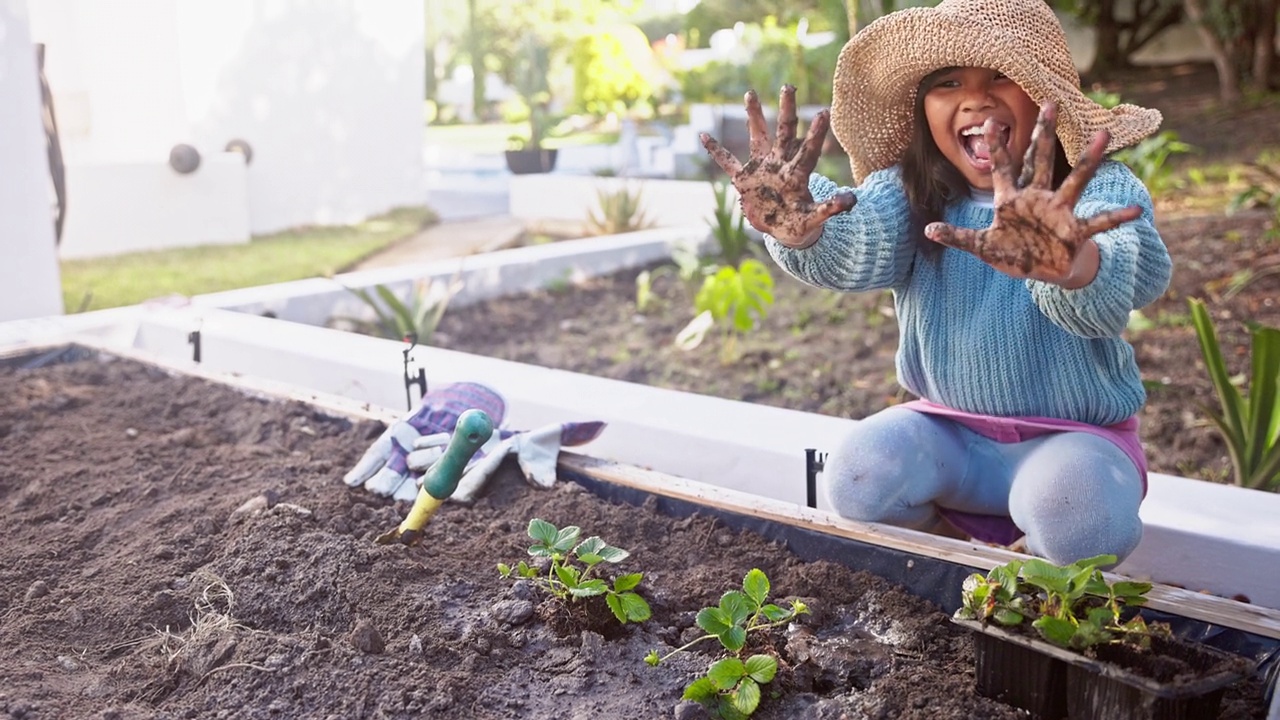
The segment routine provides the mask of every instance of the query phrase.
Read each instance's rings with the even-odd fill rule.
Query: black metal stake
[[[416,335],[411,333],[404,338],[409,346],[403,350],[403,376],[405,387],[407,410],[413,410],[413,402],[410,388],[416,385],[419,389],[419,398],[425,396],[427,389],[427,383],[424,368],[418,367],[416,376],[412,376],[409,369],[410,353],[416,345]]]
[[[187,337],[188,343],[193,346],[193,361],[197,363],[201,362],[201,331],[199,330],[190,331]]]
[[[805,449],[806,456],[806,496],[807,506],[816,509],[817,505],[817,493],[816,486],[818,473],[822,471],[827,457],[827,453],[819,453],[813,448]]]

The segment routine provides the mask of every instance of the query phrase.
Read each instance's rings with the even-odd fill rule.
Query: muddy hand
[[[930,224],[925,231],[927,237],[942,244],[972,253],[995,268],[1015,277],[1035,279],[1071,287],[1081,286],[1091,281],[1097,270],[1097,251],[1091,237],[1139,217],[1142,209],[1133,207],[1110,211],[1088,218],[1075,217],[1074,208],[1087,184],[1097,171],[1110,136],[1104,129],[1095,136],[1079,162],[1057,190],[1053,189],[1056,107],[1048,102],[1042,109],[1019,177],[1015,182],[1013,164],[1002,134],[989,119],[984,128],[985,138],[991,153],[995,216],[990,228],[979,231],[938,223]]]
[[[823,109],[812,121],[803,140],[796,138],[797,120],[794,86],[787,85],[782,90],[775,138],[770,141],[761,105],[755,91],[748,91],[745,99],[749,137],[749,159],[743,164],[708,134],[701,133],[702,143],[718,166],[729,175],[741,198],[743,213],[752,226],[790,247],[805,247],[815,241],[827,219],[854,206],[856,199],[851,192],[838,193],[822,203],[816,203],[809,191],[809,177],[816,166],[829,125],[829,111]]]

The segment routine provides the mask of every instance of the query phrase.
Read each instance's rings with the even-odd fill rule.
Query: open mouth
[[[982,124],[968,125],[960,131],[959,136],[960,144],[971,164],[976,168],[983,171],[990,171],[992,167],[990,155],[990,149],[985,138]],[[1011,129],[1009,125],[994,120],[1002,141],[1007,145],[1010,137]]]

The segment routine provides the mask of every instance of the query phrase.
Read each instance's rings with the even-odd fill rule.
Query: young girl
[[[1027,550],[1061,564],[1101,554],[1128,555],[1141,539],[1139,505],[1145,493],[1146,471],[1136,415],[1146,399],[1132,349],[1121,337],[1131,311],[1157,299],[1169,284],[1171,259],[1155,229],[1150,194],[1127,168],[1103,155],[1139,141],[1159,128],[1160,113],[1126,104],[1107,111],[1083,95],[1062,28],[1044,0],[945,0],[935,8],[910,8],[883,17],[859,32],[842,50],[835,75],[833,107],[815,117],[804,140],[797,139],[794,88],[783,89],[776,137],[771,143],[756,94],[746,95],[751,156],[744,165],[705,134],[703,144],[736,184],[747,219],[763,233],[774,260],[789,273],[814,286],[840,291],[893,290],[901,337],[896,360],[899,382],[920,399],[863,418],[829,455],[824,472],[829,502],[841,516],[939,532],[958,531],[981,540],[1008,545],[1024,535]],[[843,189],[813,172],[829,124],[850,156],[856,187]]]

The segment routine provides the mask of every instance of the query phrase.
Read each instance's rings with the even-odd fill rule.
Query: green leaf
[[[622,575],[615,579],[613,589],[617,592],[622,592],[634,589],[643,580],[643,573],[633,573]]]
[[[774,604],[765,604],[760,609],[761,613],[771,622],[778,622],[789,618],[793,614],[789,610],[781,608]]]
[[[556,565],[555,571],[561,582],[570,588],[573,588],[577,586],[580,573],[575,567],[564,565]]]
[[[1238,474],[1246,460],[1244,401],[1238,389],[1231,383],[1222,354],[1216,331],[1206,306],[1200,299],[1188,298],[1192,321],[1206,366],[1222,409],[1222,416],[1213,416],[1222,430]]]
[[[741,626],[735,625],[717,636],[726,649],[736,652],[742,648],[745,644],[746,638],[746,630]]]
[[[719,636],[733,626],[733,622],[727,613],[716,606],[699,611],[695,621],[698,626],[709,634]]]
[[[1070,580],[1074,573],[1072,569],[1054,565],[1038,558],[1031,558],[1024,562],[1022,570],[1025,581],[1048,592],[1065,595],[1069,590]]]
[[[1246,444],[1249,476],[1243,480],[1250,487],[1261,489],[1270,478],[1264,477],[1254,478],[1253,474],[1264,462],[1267,455],[1274,451],[1280,426],[1280,336],[1280,330],[1258,326],[1252,330],[1251,345],[1252,354],[1250,388],[1248,403],[1249,424]]]
[[[645,657],[645,663],[656,668],[661,662],[661,657],[656,650],[651,650]]]
[[[527,579],[539,576],[539,571],[522,560],[517,566],[516,569],[518,576]]]
[[[576,556],[580,559],[585,555],[598,555],[600,550],[606,546],[605,541],[597,536],[593,536],[584,540],[575,547],[573,551]]]
[[[732,696],[727,694],[719,696],[719,701],[715,710],[715,714],[722,720],[745,720],[749,717],[739,711],[733,702]]]
[[[1076,626],[1071,621],[1050,616],[1042,616],[1032,624],[1046,640],[1062,647],[1070,647],[1072,639],[1076,631]]]
[[[1103,554],[1075,561],[1067,567],[1076,570],[1081,570],[1104,567],[1113,565],[1118,562],[1118,558],[1113,554]]]
[[[1016,626],[1022,623],[1025,618],[1022,614],[1008,608],[999,608],[992,615],[993,619],[1000,625],[1008,627]]]
[[[576,544],[581,531],[579,527],[575,526],[567,526],[558,532],[552,544],[552,548],[556,551],[563,554],[569,552]]]
[[[618,621],[624,624],[627,622],[627,616],[621,600],[620,596],[616,594],[608,594],[606,597],[606,603]]]
[[[651,616],[651,608],[645,599],[636,593],[630,592],[625,592],[618,594],[609,596],[619,598],[626,617],[625,621],[638,622],[642,622],[648,620]]]
[[[575,597],[590,597],[604,594],[609,591],[606,582],[602,579],[596,578],[592,578],[570,589],[571,593]]]
[[[588,567],[593,567],[603,561],[602,557],[595,554],[587,553],[577,557],[581,562]]]
[[[627,550],[607,545],[598,552],[604,561],[611,563],[618,563],[629,557],[630,553]]]
[[[531,520],[528,526],[528,535],[534,540],[540,544],[549,547],[553,545],[557,537],[558,530],[553,524],[537,518]]]
[[[497,569],[501,576],[501,577],[506,578],[510,576],[512,571],[511,567],[507,565],[502,563],[497,563]]]
[[[745,668],[747,675],[757,682],[762,684],[766,684],[772,681],[776,674],[778,667],[776,659],[768,655],[756,654],[748,658],[745,663]]]
[[[690,700],[705,703],[712,701],[717,697],[718,693],[716,688],[708,677],[701,677],[691,683],[686,688],[682,696],[682,700]]]
[[[727,591],[720,599],[720,608],[731,618],[731,624],[740,625],[746,622],[747,618],[750,617],[756,607],[744,593],[736,591]]]
[[[707,677],[718,690],[729,690],[735,687],[738,683],[747,673],[746,668],[742,660],[736,657],[730,657],[719,660],[710,666]]]
[[[757,568],[748,572],[745,577],[743,583],[743,589],[745,594],[753,603],[757,608],[764,604],[770,591],[770,583],[765,573]]]
[[[1152,584],[1148,582],[1118,581],[1111,586],[1111,593],[1117,598],[1122,600],[1127,604],[1136,604],[1131,601],[1137,598],[1141,598],[1147,594],[1152,588]]]
[[[752,678],[748,677],[743,679],[737,689],[730,693],[730,698],[735,708],[744,715],[750,715],[757,709],[761,698],[761,692],[758,684]]]

